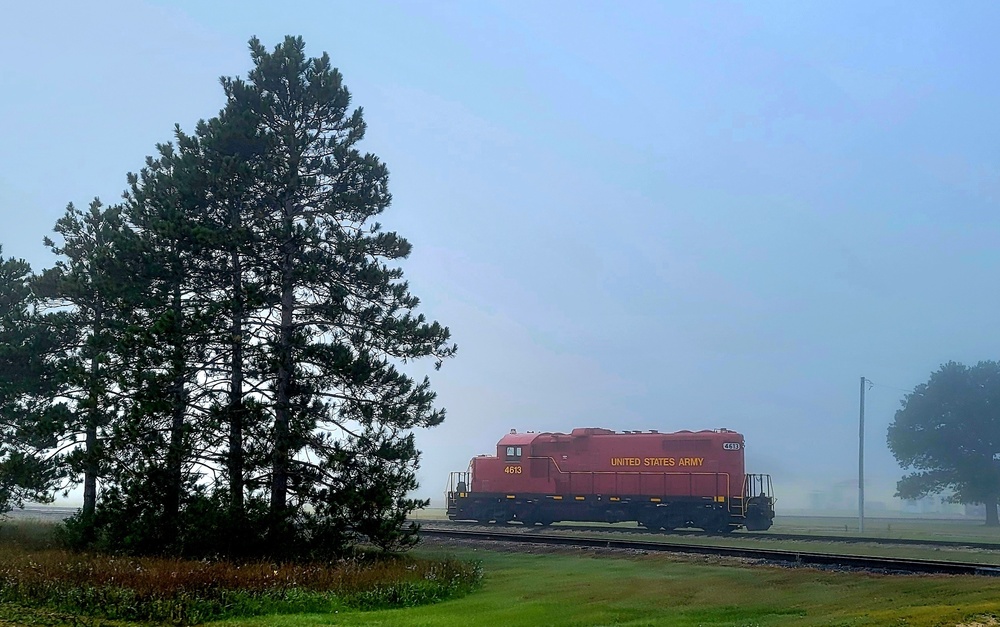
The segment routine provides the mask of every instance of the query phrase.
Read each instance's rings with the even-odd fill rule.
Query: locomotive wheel
[[[522,521],[525,526],[531,526],[540,525],[544,527],[551,525],[553,521],[548,519],[543,518],[534,516],[529,517],[525,517]]]
[[[728,534],[734,531],[738,528],[738,525],[731,524],[727,521],[719,522],[705,526],[704,530],[711,533]]]
[[[644,527],[652,531],[665,530],[669,532],[670,528],[668,525],[667,516],[663,515],[656,515],[641,519],[637,522]]]

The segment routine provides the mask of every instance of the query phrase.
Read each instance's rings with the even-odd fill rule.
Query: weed
[[[0,602],[32,607],[44,607],[70,614],[116,620],[156,621],[183,626],[228,617],[239,617],[273,613],[326,612],[341,608],[374,609],[388,607],[410,607],[456,597],[478,587],[483,579],[480,566],[450,559],[420,560],[408,557],[377,559],[367,555],[331,563],[292,564],[122,557],[70,552],[56,549],[31,550],[8,544],[0,546]]]

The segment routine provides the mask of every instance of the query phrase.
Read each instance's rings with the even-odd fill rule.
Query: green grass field
[[[761,626],[784,625],[823,626],[1000,626],[1000,578],[945,576],[884,575],[762,565],[733,559],[583,550],[535,548],[519,553],[501,545],[478,547],[429,541],[414,550],[414,556],[432,559],[451,557],[481,563],[485,574],[482,587],[460,598],[404,609],[361,610],[341,604],[311,613],[269,615],[219,621],[210,625],[236,627],[348,625],[437,627],[479,625],[494,627],[550,625],[555,627],[615,625],[630,626]],[[0,626],[23,625],[125,627],[149,623],[95,619],[46,608],[7,603],[0,605]],[[35,529],[0,528],[0,540],[43,548],[44,536]],[[837,522],[817,519],[806,523],[818,528]]]
[[[529,554],[467,548],[451,549],[427,546],[418,551],[428,556],[447,552],[458,557],[482,560],[487,577],[483,589],[463,598],[434,605],[401,610],[267,617],[246,621],[226,621],[212,624],[234,627],[275,625],[288,627],[338,625],[455,627],[468,625],[523,626],[734,626],[806,625],[811,626],[925,626],[987,624],[1000,614],[1000,578],[878,575],[753,565],[722,559],[681,559],[661,556],[562,551]]]

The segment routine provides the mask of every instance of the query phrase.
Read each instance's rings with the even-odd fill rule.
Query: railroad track
[[[799,534],[741,531],[728,534],[714,534],[701,531],[686,531],[682,530],[669,532],[655,531],[639,527],[620,527],[593,525],[542,527],[529,527],[514,524],[510,525],[489,526],[499,529],[516,530],[524,532],[542,529],[546,531],[574,531],[625,534],[650,534],[657,537],[670,538],[678,537],[703,538],[709,537],[713,538],[756,539],[786,541],[806,541],[853,544],[861,544],[866,543],[888,545],[917,546],[945,548],[967,548],[985,550],[1000,551],[1000,543],[905,538],[857,537],[830,535]],[[485,528],[481,523],[454,521],[426,521],[417,521],[428,529],[427,525],[463,528]]]
[[[420,533],[425,536],[476,541],[491,541],[543,545],[617,549],[648,552],[682,553],[756,559],[775,563],[846,568],[899,573],[922,573],[991,576],[1000,576],[1000,566],[939,560],[909,559],[833,554],[805,551],[712,546],[692,544],[670,544],[637,540],[587,538],[543,533],[518,533],[513,531],[429,528],[423,527]]]

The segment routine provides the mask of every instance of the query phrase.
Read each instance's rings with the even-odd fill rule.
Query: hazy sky
[[[70,200],[82,206],[96,196],[113,203],[156,142],[169,141],[175,122],[188,131],[224,104],[218,76],[245,75],[251,66],[246,41],[255,34],[271,49],[287,34],[304,36],[310,55],[328,51],[365,116],[370,132],[362,147],[387,161],[394,202],[382,221],[415,244],[404,268],[425,314],[451,327],[460,353],[431,378],[449,417],[443,426],[418,435],[424,453],[421,494],[439,500],[449,470],[464,470],[472,455],[489,452],[508,429],[566,431],[579,426],[666,430],[728,427],[746,434],[749,470],[773,474],[781,507],[802,505],[811,486],[856,482],[859,376],[878,384],[868,393],[867,458],[872,499],[888,497],[900,473],[885,445],[885,433],[904,390],[924,381],[942,362],[999,359],[1000,85],[997,80],[999,4],[988,2],[434,2],[4,2],[0,27],[0,239],[4,256],[24,257],[40,270],[54,262],[41,243]]]

